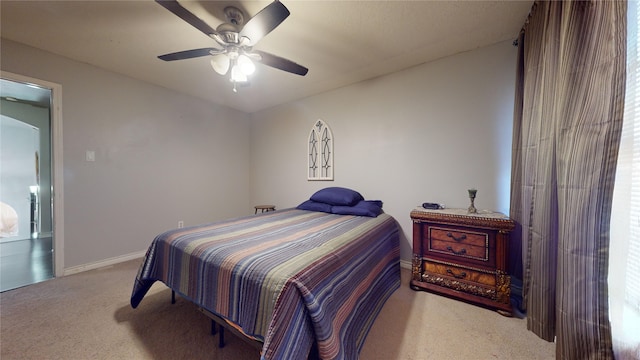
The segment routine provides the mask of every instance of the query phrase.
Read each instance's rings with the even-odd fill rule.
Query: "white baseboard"
[[[75,266],[64,269],[63,276],[66,276],[82,272],[96,269],[104,267],[139,258],[141,258],[146,254],[146,250],[138,252],[124,255],[107,259],[106,259],[91,263]]]
[[[400,264],[401,268],[408,269],[410,270],[411,268],[411,261],[405,260],[400,260]]]

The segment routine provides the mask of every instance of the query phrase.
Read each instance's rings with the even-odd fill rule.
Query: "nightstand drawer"
[[[423,262],[424,268],[424,272],[434,274],[445,276],[459,280],[484,286],[493,287],[496,285],[495,273],[476,270],[458,266],[424,260]]]
[[[461,230],[455,230],[433,226],[429,226],[427,234],[427,251],[439,253],[454,256],[458,256],[481,261],[489,261],[489,235],[486,233]]]

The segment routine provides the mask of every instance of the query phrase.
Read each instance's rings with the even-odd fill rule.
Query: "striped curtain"
[[[612,359],[611,331],[608,316],[607,272],[608,268],[609,225],[616,164],[623,117],[626,56],[626,3],[621,1],[561,2],[540,1],[535,3],[520,38],[513,139],[511,217],[519,224],[520,233],[513,238],[521,240],[523,273],[523,291],[529,329],[547,341],[556,341],[556,359]]]

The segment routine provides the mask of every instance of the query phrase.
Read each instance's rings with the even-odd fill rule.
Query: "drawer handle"
[[[455,251],[451,246],[447,246],[447,250],[451,251],[453,254],[458,255],[462,255],[466,254],[466,249],[464,248],[459,251]]]
[[[459,274],[455,274],[451,269],[447,269],[446,272],[454,277],[458,279],[462,279],[466,277],[466,272],[462,272]]]
[[[447,232],[447,237],[449,237],[459,242],[465,240],[467,235],[463,234],[459,237],[457,237],[450,232]]]

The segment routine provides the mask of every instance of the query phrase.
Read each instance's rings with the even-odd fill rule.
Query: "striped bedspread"
[[[136,277],[131,298],[132,307],[137,307],[153,283],[159,280],[196,304],[238,325],[246,334],[263,340],[262,359],[305,359],[316,340],[321,359],[356,359],[370,328],[386,300],[400,285],[399,248],[399,225],[390,215],[382,214],[375,218],[333,214],[294,209],[286,209],[199,226],[172,230],[157,236],[150,246]]]

